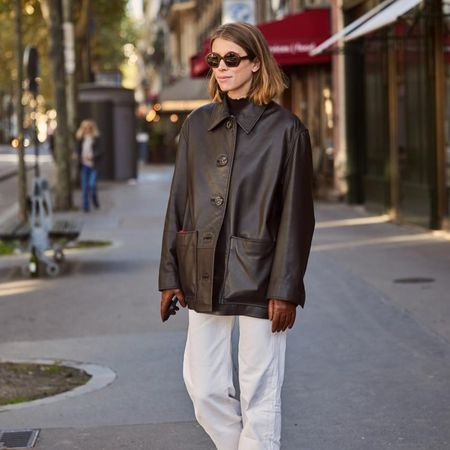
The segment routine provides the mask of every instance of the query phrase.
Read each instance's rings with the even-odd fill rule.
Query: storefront
[[[394,219],[433,228],[448,228],[450,179],[449,160],[450,136],[450,81],[449,56],[445,43],[450,41],[450,21],[444,15],[446,6],[439,0],[385,0],[374,8],[373,2],[344,2],[344,15],[347,26],[339,34],[345,42],[345,67],[348,178],[349,200],[355,203],[364,203],[369,210],[391,214]]]
[[[151,110],[146,113],[145,119],[148,125],[150,140],[149,162],[158,163],[171,163],[175,161],[180,129],[182,124],[190,112],[199,107],[206,104],[210,101],[208,96],[206,79],[184,77],[163,88]]]

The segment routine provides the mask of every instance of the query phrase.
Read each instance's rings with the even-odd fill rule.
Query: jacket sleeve
[[[82,145],[82,139],[77,139],[76,142],[76,153],[79,161],[81,161]]]
[[[102,159],[103,155],[103,151],[101,150],[99,138],[95,138],[94,140],[93,147],[93,156],[95,161],[98,162]]]
[[[296,132],[292,141],[290,152],[285,163],[284,174],[281,190],[281,217],[277,235],[275,250],[267,296],[268,299],[278,299],[288,301],[299,305],[303,307],[305,302],[305,292],[303,280],[308,260],[315,223],[312,190],[312,154],[309,133],[307,128]]]
[[[176,233],[183,227],[183,219],[187,201],[187,149],[186,122],[181,129],[175,164],[174,174],[172,179],[169,198],[166,213],[163,233],[160,264],[159,271],[159,280],[158,287],[159,291],[169,289],[180,288],[178,273],[178,267],[175,244],[176,242]]]

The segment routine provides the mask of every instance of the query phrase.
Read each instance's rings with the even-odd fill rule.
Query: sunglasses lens
[[[238,67],[242,59],[240,55],[233,52],[229,52],[222,58],[219,54],[212,52],[207,55],[205,59],[208,66],[212,68],[216,68],[220,66],[220,61],[223,59],[227,67]]]
[[[240,56],[234,53],[228,53],[224,58],[225,64],[229,67],[237,67],[239,64],[241,59]]]
[[[216,68],[219,66],[220,62],[220,57],[217,55],[211,53],[207,55],[206,60],[207,64],[211,67]]]

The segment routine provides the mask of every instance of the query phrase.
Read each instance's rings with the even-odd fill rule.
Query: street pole
[[[34,173],[36,178],[40,177],[39,158],[39,145],[37,129],[36,112],[37,114],[37,99],[35,94],[33,92],[32,97],[32,111],[33,117],[31,122],[32,124],[32,137],[34,149],[35,158]]]
[[[26,70],[26,80],[27,90],[31,96],[30,107],[31,105],[32,129],[32,136],[35,158],[34,173],[36,178],[40,177],[39,162],[39,145],[37,133],[37,122],[36,118],[37,110],[38,79],[39,73],[39,56],[36,47],[29,45],[25,48],[24,55],[24,66]]]
[[[17,72],[16,89],[16,106],[17,128],[17,133],[18,145],[17,149],[18,155],[18,188],[19,216],[20,220],[25,222],[27,219],[27,184],[25,163],[24,154],[24,125],[23,127],[24,114],[22,102],[23,86],[23,53],[22,30],[21,0],[15,0],[16,55],[16,68]]]
[[[335,144],[334,165],[334,189],[339,198],[345,198],[348,194],[348,183],[347,179],[348,167],[348,154],[347,141],[346,96],[345,73],[345,52],[340,52],[332,56],[333,61],[332,65],[334,96],[334,139]],[[343,5],[343,0],[332,0],[333,19],[336,27],[335,32],[344,29],[344,19],[342,7]],[[343,41],[339,44],[343,47]]]
[[[75,36],[73,18],[73,0],[63,0],[62,4],[63,10],[63,22],[64,44],[64,54],[66,81],[67,116],[67,120],[69,136],[69,151],[71,159],[75,152],[75,137],[77,122],[77,90],[75,73],[76,67],[75,44]]]

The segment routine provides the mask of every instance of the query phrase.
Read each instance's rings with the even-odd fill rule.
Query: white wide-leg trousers
[[[280,448],[281,421],[281,389],[284,377],[286,338],[286,332],[272,333],[270,320],[239,316],[224,316],[200,313],[189,310],[189,326],[184,356],[183,375],[188,392],[193,402],[196,417],[198,421],[212,439],[218,450],[274,450]],[[240,401],[234,397],[236,393],[233,383],[233,369],[231,349],[231,336],[235,320],[239,320],[240,337],[238,350],[240,397]]]

